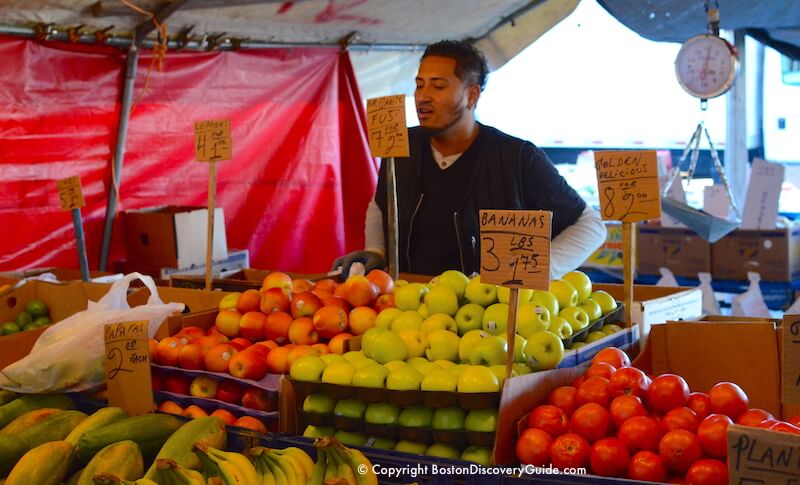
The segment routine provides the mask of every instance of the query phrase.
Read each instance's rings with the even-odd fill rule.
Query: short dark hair
[[[437,56],[451,58],[456,61],[455,75],[462,81],[468,85],[477,84],[482,92],[485,87],[489,70],[487,62],[484,54],[470,43],[466,41],[445,40],[429,45],[426,49],[422,57],[423,59],[428,56]]]

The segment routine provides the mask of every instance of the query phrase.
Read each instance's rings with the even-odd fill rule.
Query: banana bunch
[[[314,464],[310,457],[301,449],[293,447],[282,449],[273,449],[259,446],[248,450],[247,454],[254,464],[259,478],[254,485],[285,485],[306,484]]]
[[[314,445],[317,450],[317,460],[312,469],[307,481],[308,485],[377,485],[378,481],[371,463],[359,450],[348,448],[333,438],[329,437],[316,439]]]
[[[213,448],[202,442],[199,442],[194,444],[194,452],[198,457],[205,475],[207,478],[220,477],[219,485],[257,485],[260,481],[256,469],[247,457],[239,453],[220,450]]]
[[[158,485],[156,482],[143,478],[133,481],[126,480],[110,473],[102,473],[93,477],[93,481],[94,485]]]
[[[200,472],[183,467],[171,459],[162,458],[156,460],[155,482],[160,485],[206,485],[205,479]]]

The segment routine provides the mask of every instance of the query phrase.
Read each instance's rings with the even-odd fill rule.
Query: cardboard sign
[[[549,287],[550,271],[550,248],[552,211],[503,210],[480,210],[481,266],[480,274],[482,282],[518,288],[537,289],[547,291]]]
[[[655,151],[605,151],[595,152],[595,164],[598,182],[598,191],[602,220],[617,220],[625,222],[634,222],[658,218],[661,214],[657,159]]]
[[[409,157],[408,133],[405,116],[405,95],[393,95],[367,100],[367,118],[369,146],[373,156],[386,158],[391,157]]]
[[[725,186],[721,184],[716,184],[704,187],[703,200],[703,211],[715,217],[723,219],[728,219],[730,210],[731,209],[730,200]]]
[[[785,167],[777,163],[772,163],[759,159],[754,159],[752,166],[742,218],[741,229],[774,229],[776,225],[779,199],[785,174]]]
[[[781,370],[781,403],[800,404],[800,315],[784,315],[782,329],[783,347],[783,352]]]
[[[225,160],[230,160],[232,156],[231,125],[230,120],[226,119],[220,120],[211,120],[195,122],[195,149],[197,161],[206,162]]]
[[[105,324],[105,357],[104,361],[109,405],[123,408],[131,415],[138,415],[152,412],[155,408],[153,400],[149,358],[148,335],[148,321],[137,321],[109,324]]]
[[[80,177],[78,176],[74,176],[68,178],[57,180],[56,185],[59,193],[59,197],[62,210],[69,211],[75,209],[85,207],[85,201],[82,193]]]
[[[800,436],[792,434],[738,425],[730,425],[727,430],[728,444],[728,468],[730,484],[767,484],[771,485],[786,484],[797,484],[800,480]]]

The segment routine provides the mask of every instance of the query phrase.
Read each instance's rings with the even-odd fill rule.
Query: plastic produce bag
[[[712,278],[711,274],[706,272],[702,272],[697,274],[700,282],[699,288],[700,288],[702,295],[702,306],[703,314],[708,315],[720,315],[720,311],[719,304],[716,298],[713,288],[711,284]]]
[[[663,267],[658,268],[662,277],[657,281],[656,286],[663,287],[679,287],[678,283],[674,275],[670,269]]]
[[[755,272],[748,272],[748,278],[750,282],[749,288],[745,292],[734,297],[732,303],[731,315],[738,316],[762,317],[771,318],[768,308],[764,301],[762,293],[759,286],[760,278],[760,274]]]
[[[185,306],[181,303],[163,303],[159,298],[153,278],[132,272],[113,284],[108,293],[97,302],[89,302],[88,308],[67,318],[45,330],[34,345],[29,355],[3,369],[0,375],[0,388],[23,393],[77,392],[95,387],[103,383],[105,376],[103,360],[104,353],[104,324],[131,321],[149,321],[149,337],[153,337],[161,324],[172,313],[182,311]],[[138,278],[151,291],[147,304],[131,308],[127,301],[127,293],[130,283]]]

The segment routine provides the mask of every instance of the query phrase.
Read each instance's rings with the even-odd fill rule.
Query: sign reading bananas
[[[82,193],[80,176],[74,176],[63,179],[57,180],[56,185],[59,193],[59,197],[62,210],[69,211],[75,209],[81,208],[85,206],[85,201]]]
[[[138,415],[152,412],[154,408],[151,379],[148,340],[148,329],[149,325],[147,321],[137,321],[110,324],[106,324],[104,329],[105,347],[105,354],[104,363],[106,374],[107,389],[109,406],[118,406],[125,410],[131,415]]]
[[[232,159],[231,122],[227,119],[213,120],[199,121],[194,123],[195,139],[195,146],[196,160],[202,162],[208,162]]]
[[[517,288],[537,289],[547,291],[549,287],[550,273],[550,252],[552,212],[535,210],[480,210],[481,264],[480,276],[482,283],[490,283]]]
[[[655,150],[646,151],[599,151],[594,153],[601,215],[603,220],[616,220],[624,222],[634,222],[659,218],[661,214],[657,159]]]
[[[367,116],[368,140],[372,156],[385,158],[394,157],[409,157],[408,133],[405,116],[405,95],[393,95],[377,98],[367,99]]]

